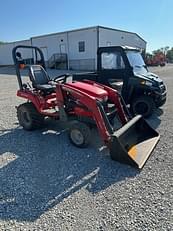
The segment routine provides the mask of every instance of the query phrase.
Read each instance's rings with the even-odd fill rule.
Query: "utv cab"
[[[75,74],[72,79],[79,80],[86,79],[93,80],[97,82],[114,88],[119,91],[124,99],[125,103],[130,105],[131,111],[135,114],[142,114],[145,118],[151,115],[156,107],[161,107],[166,101],[166,88],[162,80],[156,75],[150,72],[145,64],[141,54],[140,50],[135,48],[124,46],[115,46],[113,47],[102,47],[98,48],[97,57],[97,70],[95,73],[91,73]]]

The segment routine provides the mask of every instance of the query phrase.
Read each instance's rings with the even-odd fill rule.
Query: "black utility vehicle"
[[[145,64],[141,54],[140,50],[131,47],[123,46],[111,46],[109,47],[102,47],[98,48],[97,57],[97,71],[95,72],[75,74],[73,75],[73,79],[76,80],[89,79],[109,86],[118,90],[122,95],[126,104],[129,104],[132,112],[135,114],[141,114],[146,117],[151,115],[156,107],[161,107],[166,101],[166,94],[167,94],[165,85],[161,79],[157,75],[150,72]]]

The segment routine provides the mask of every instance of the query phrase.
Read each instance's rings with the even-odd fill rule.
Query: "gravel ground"
[[[112,161],[109,157],[107,150],[102,150],[102,144],[98,136],[96,131],[93,131],[93,141],[89,148],[83,150],[76,148],[69,143],[66,132],[62,128],[62,126],[51,121],[47,121],[47,127],[43,130],[32,132],[26,132],[19,127],[16,116],[15,105],[19,105],[23,101],[16,97],[17,82],[14,73],[11,69],[1,68],[0,73],[0,230],[57,230],[72,230],[77,231],[94,230],[124,230],[173,230],[173,170],[172,166],[173,162],[173,108],[172,104],[173,94],[173,65],[161,68],[153,68],[163,79],[167,85],[168,89],[168,99],[164,107],[156,112],[149,121],[153,127],[157,129],[161,136],[160,141],[141,172],[129,166]]]

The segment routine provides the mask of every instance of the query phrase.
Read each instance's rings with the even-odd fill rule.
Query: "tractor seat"
[[[47,73],[43,67],[39,65],[30,65],[29,68],[29,77],[32,83],[32,86],[36,89],[40,90],[47,94],[52,94],[50,93],[55,92],[55,86],[51,84],[50,83],[50,79]]]

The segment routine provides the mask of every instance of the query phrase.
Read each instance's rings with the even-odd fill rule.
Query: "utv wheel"
[[[32,103],[25,103],[18,106],[17,111],[17,115],[19,123],[24,129],[29,131],[32,130],[38,129],[43,126],[44,120],[44,116],[38,113],[38,112],[35,107]]]
[[[152,98],[148,96],[139,96],[139,97],[134,99],[131,106],[132,108],[133,113],[136,114],[140,114],[144,116],[144,117],[148,117],[153,113],[155,106],[155,104]]]
[[[72,123],[70,127],[69,134],[69,138],[72,143],[73,144],[78,147],[83,148],[87,147],[89,145],[91,133],[90,128],[84,123],[76,121],[77,122]]]

